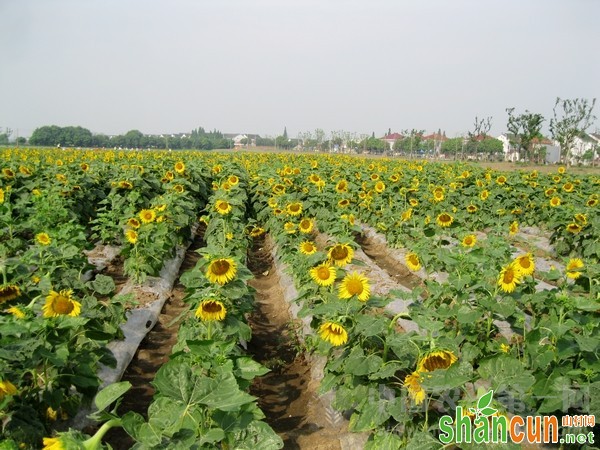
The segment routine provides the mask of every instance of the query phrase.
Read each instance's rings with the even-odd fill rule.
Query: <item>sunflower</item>
[[[470,204],[466,207],[468,213],[475,213],[478,209],[476,205]]]
[[[504,292],[510,293],[514,291],[517,285],[520,281],[520,274],[513,264],[509,264],[501,270],[497,283]]]
[[[228,178],[228,182],[233,186],[237,185],[239,182],[239,177],[235,175],[230,175]]]
[[[409,201],[409,203],[411,206],[412,207],[416,207],[419,203],[417,199],[413,198],[412,197]]]
[[[154,210],[150,209],[142,209],[144,210],[140,211],[139,216],[143,223],[148,224],[146,223],[150,223],[154,221],[156,217],[156,214]]]
[[[370,286],[368,278],[356,272],[352,272],[351,274],[346,275],[340,284],[338,297],[341,299],[349,299],[356,295],[359,301],[366,302],[370,296]]]
[[[451,351],[447,350],[434,350],[431,351],[421,358],[417,366],[417,372],[423,373],[424,372],[430,372],[439,369],[445,369],[449,368],[452,364],[458,360],[457,356]]]
[[[558,166],[557,172],[560,174],[564,174],[566,170],[565,167],[561,166],[559,168]]]
[[[440,202],[444,200],[445,196],[443,190],[442,191],[439,187],[438,189],[434,190],[433,194],[433,198],[435,202]]]
[[[258,237],[265,233],[265,230],[261,227],[254,226],[250,232],[251,233],[249,233],[251,237]]]
[[[135,229],[139,228],[140,226],[141,225],[139,220],[135,218],[129,218],[127,222],[127,226],[128,226]]]
[[[348,206],[350,204],[350,200],[346,199],[343,199],[338,201],[338,205],[340,208],[344,208]]]
[[[586,225],[587,223],[587,215],[579,213],[577,214],[575,214],[574,218],[575,222],[576,222],[582,225]]]
[[[519,275],[519,277],[531,275],[535,270],[535,262],[533,257],[531,253],[527,253],[516,258],[513,263],[514,267],[516,271]]]
[[[220,321],[224,320],[227,312],[226,308],[222,302],[217,300],[212,299],[202,300],[194,315],[204,321]]]
[[[350,263],[354,256],[354,250],[347,244],[337,244],[329,249],[328,253],[328,257],[331,262],[338,266],[342,267],[347,264]]]
[[[489,191],[487,190],[482,190],[480,194],[480,199],[484,201],[489,197]]]
[[[352,226],[354,226],[355,222],[355,216],[352,214],[343,214],[339,217],[343,220],[346,221]]]
[[[572,258],[568,260],[567,267],[566,266],[567,273],[567,277],[572,279],[576,279],[580,277],[581,275],[581,271],[577,271],[585,266],[584,265],[583,261],[579,258]]]
[[[51,239],[47,233],[43,232],[42,233],[38,233],[35,237],[36,241],[41,245],[46,246],[50,244],[51,243]]]
[[[552,197],[549,202],[551,207],[555,207],[560,206],[561,202],[561,200],[560,198],[555,196],[556,197]]]
[[[436,220],[437,224],[442,227],[448,227],[452,224],[454,219],[453,218],[450,214],[447,213],[443,213],[439,215],[438,216]]]
[[[561,177],[560,177],[556,175],[552,177],[552,178],[555,183],[559,183],[561,181]]]
[[[3,168],[2,171],[3,175],[7,178],[12,178],[16,175],[15,174],[10,168]]]
[[[318,184],[322,181],[318,174],[311,174],[308,178],[309,182],[313,183],[314,184]]]
[[[568,182],[564,184],[562,188],[564,191],[569,193],[573,191],[574,189],[574,184],[570,182]]]
[[[229,258],[219,258],[211,261],[206,271],[206,276],[211,282],[216,283],[223,285],[234,279],[236,275],[237,271],[237,267],[236,263],[233,259]]]
[[[473,247],[476,243],[477,239],[475,235],[473,234],[469,234],[463,238],[461,243],[463,247]]]
[[[305,255],[311,255],[315,253],[316,253],[317,249],[316,245],[311,241],[304,241],[300,243],[299,248],[300,253],[304,254]]]
[[[298,226],[298,230],[302,233],[307,234],[312,232],[314,227],[314,223],[312,219],[307,218],[303,218],[300,222]]]
[[[1,187],[0,190],[0,204],[3,204],[5,199],[5,193],[3,189]]]
[[[66,447],[65,443],[60,440],[60,438],[50,438],[44,437],[43,440],[43,446],[44,444],[43,450],[66,450],[67,447]]]
[[[421,269],[421,263],[419,258],[417,254],[413,252],[412,252],[405,254],[405,261],[408,268],[412,271],[417,271]]]
[[[575,223],[571,223],[566,226],[567,231],[574,234],[579,233],[582,229],[582,228],[579,224]]]
[[[595,206],[599,203],[598,199],[592,198],[591,198],[587,200],[586,205],[586,206],[590,207],[594,207]]]
[[[302,203],[298,202],[295,202],[288,204],[286,208],[287,213],[291,216],[297,216],[301,214],[303,209]]]
[[[510,235],[514,235],[518,233],[519,231],[519,226],[517,221],[514,221],[510,224],[509,229],[509,233]]]
[[[217,200],[215,204],[215,209],[219,214],[224,215],[229,214],[232,210],[232,205],[228,202],[224,200]]]
[[[185,189],[182,184],[178,184],[174,186],[173,185],[173,190],[178,193],[182,193],[186,190]]]
[[[221,172],[222,170],[222,166],[220,165],[214,165],[211,170],[213,174],[217,174]]]
[[[335,282],[336,274],[336,268],[326,263],[324,263],[311,269],[309,273],[311,277],[318,285],[323,286],[331,286]]]
[[[131,182],[124,180],[120,181],[119,180],[118,187],[122,189],[127,189],[129,190],[133,188],[133,184]]]
[[[400,180],[400,176],[397,174],[392,174],[389,178],[389,179],[392,183],[396,183]]]
[[[407,389],[410,397],[416,405],[422,404],[426,396],[426,392],[421,385],[421,377],[419,372],[416,371],[411,374],[406,376],[404,381],[404,385]]]
[[[272,197],[270,197],[267,203],[270,208],[274,208],[278,206],[278,203],[276,198]]]
[[[507,179],[504,175],[500,175],[502,176],[497,177],[496,182],[500,185],[504,185],[506,183]]]
[[[342,325],[332,322],[324,322],[319,328],[319,334],[322,339],[330,343],[334,346],[340,346],[346,343],[348,339],[348,334]]]
[[[345,180],[340,180],[337,184],[335,190],[339,193],[343,193],[347,192],[348,188],[348,182]]]
[[[74,317],[79,316],[81,311],[81,304],[75,300],[72,299],[72,290],[62,290],[58,292],[51,290],[49,294],[46,298],[46,302],[42,309],[44,317],[57,317],[60,315],[68,315]]]
[[[6,380],[0,380],[0,401],[4,399],[4,397],[8,395],[12,396],[17,394],[18,393],[17,389],[10,381]]]
[[[376,181],[380,179],[379,174],[375,173],[374,173],[370,175],[370,179],[373,181]],[[374,170],[374,166],[373,168],[369,169],[370,170]]]
[[[377,193],[381,193],[385,190],[386,186],[384,182],[382,181],[377,181],[374,188]],[[375,173],[374,175],[376,175]]]
[[[167,171],[164,177],[169,181],[173,180],[174,179],[174,175],[172,171]]]
[[[8,308],[5,312],[12,314],[14,317],[18,319],[22,319],[26,317],[26,315],[19,307],[15,306]]]
[[[284,225],[284,231],[288,234],[293,234],[297,232],[296,225],[292,222],[286,222]]]
[[[127,229],[125,232],[125,236],[126,240],[132,244],[136,244],[136,243],[138,239],[138,233],[133,229]]]
[[[184,173],[186,167],[184,163],[181,161],[179,161],[175,163],[174,168],[175,171],[180,174]]]
[[[4,303],[19,297],[21,294],[20,288],[17,285],[11,284],[9,285],[4,285],[0,286],[0,304]]]

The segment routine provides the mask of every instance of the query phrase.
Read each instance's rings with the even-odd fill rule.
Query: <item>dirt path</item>
[[[177,341],[177,336],[183,313],[189,307],[182,301],[185,295],[185,287],[177,281],[172,291],[171,297],[166,301],[156,324],[152,330],[148,333],[140,345],[133,359],[124,374],[121,381],[131,381],[132,387],[123,398],[118,412],[136,411],[146,418],[148,407],[152,401],[155,390],[151,384],[159,368],[168,361],[173,347]],[[114,450],[126,450],[132,447],[134,442],[130,436],[120,428],[113,428],[107,433],[105,441],[111,445]],[[183,262],[179,271],[179,275],[194,267],[200,256],[194,251],[203,245],[202,235],[198,234],[187,251]]]
[[[249,254],[249,268],[256,277],[249,284],[256,289],[256,310],[248,319],[253,331],[253,336],[247,350],[255,359],[272,370],[264,376],[256,379],[250,393],[258,398],[258,404],[266,416],[266,421],[284,439],[285,449],[340,450],[339,435],[348,431],[341,427],[340,421],[331,419],[319,401],[317,391],[319,383],[311,379],[311,364],[298,351],[298,346],[288,308],[270,254],[270,250],[265,248],[265,238],[258,238]]]

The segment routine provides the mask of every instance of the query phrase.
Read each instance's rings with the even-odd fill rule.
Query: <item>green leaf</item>
[[[104,410],[131,388],[131,382],[125,381],[111,384],[100,391],[96,396],[94,400],[96,406],[99,411]]]
[[[480,410],[481,415],[485,416],[489,416],[494,414],[499,410],[492,408],[486,407]]]
[[[383,424],[390,416],[390,414],[387,410],[387,402],[382,399],[375,401],[367,398],[361,406],[359,407],[360,411],[355,411],[350,419],[349,426],[350,431],[355,432],[360,432],[374,429]]]
[[[442,444],[430,434],[424,431],[416,432],[411,436],[407,446],[406,445],[406,450],[438,450],[442,448]]]
[[[235,363],[236,366],[235,375],[239,377],[247,380],[251,380],[257,377],[263,376],[270,371],[269,369],[249,357],[241,357],[236,360]]]
[[[116,287],[113,279],[109,276],[98,274],[93,281],[90,282],[91,285],[94,291],[101,295],[107,295],[113,292]]]
[[[481,410],[488,407],[491,403],[493,399],[493,395],[494,391],[490,390],[485,394],[480,397],[477,403],[477,408]]]
[[[401,448],[402,441],[400,437],[396,434],[385,431],[379,431],[373,435],[373,439],[368,441],[365,446],[365,450],[396,450]]]

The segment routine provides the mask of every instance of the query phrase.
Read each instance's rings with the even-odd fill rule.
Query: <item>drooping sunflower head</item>
[[[156,217],[156,212],[152,209],[142,209],[144,210],[140,211],[139,216],[142,222],[146,224],[150,223],[154,221]]]
[[[429,372],[433,371],[437,369],[445,369],[449,368],[452,364],[458,360],[457,356],[451,351],[447,350],[441,350],[437,349],[429,352],[421,358],[417,366],[417,372]]]
[[[448,227],[453,223],[454,219],[450,214],[446,213],[440,213],[442,214],[438,215],[436,221],[439,226],[444,227]]]
[[[344,327],[338,323],[332,322],[324,322],[319,328],[319,334],[322,339],[328,342],[334,346],[339,346],[343,345],[347,342],[348,338],[348,334]]]
[[[72,299],[72,290],[62,290],[58,292],[51,290],[46,298],[46,302],[42,309],[44,317],[57,317],[61,315],[66,315],[74,317],[79,316],[81,311],[81,304],[77,301]]]
[[[412,271],[417,271],[421,269],[421,263],[419,258],[417,254],[413,252],[411,252],[406,254],[405,259],[406,264],[408,268]]]
[[[229,214],[232,210],[232,205],[228,202],[225,200],[217,200],[215,204],[215,209],[219,214],[224,215]]]
[[[470,234],[466,236],[463,239],[461,243],[463,247],[473,247],[476,243],[476,237],[474,234]]]
[[[328,253],[328,257],[331,262],[338,266],[342,267],[351,262],[354,256],[354,250],[347,244],[340,244],[338,243],[329,249]]]
[[[336,268],[326,263],[323,263],[311,269],[309,273],[312,279],[320,286],[331,286],[335,282],[336,276]]]
[[[43,232],[42,233],[38,233],[35,237],[36,241],[41,245],[46,246],[50,244],[52,240],[51,239],[47,233]]]
[[[584,265],[583,261],[579,258],[571,258],[568,262],[566,267],[567,273],[567,277],[572,279],[576,279],[580,277],[582,272],[578,270],[581,269],[585,266]]]
[[[184,173],[186,168],[185,164],[181,161],[177,161],[174,166],[174,170],[178,173],[180,174]]]
[[[513,292],[515,289],[517,284],[520,283],[520,274],[517,270],[513,264],[509,264],[501,270],[497,283],[504,292],[509,293]]]
[[[0,285],[0,304],[4,303],[19,297],[21,294],[21,290],[17,285],[13,284],[7,284],[5,285]]]
[[[303,218],[300,222],[298,226],[299,231],[302,233],[307,234],[312,232],[314,227],[314,223],[312,219],[308,218]]]
[[[305,255],[311,255],[315,253],[316,253],[317,249],[316,245],[311,241],[304,241],[300,243],[299,248],[300,253],[304,254]]]
[[[201,302],[195,313],[196,317],[204,321],[220,321],[224,320],[227,312],[225,305],[221,301],[213,299],[206,299]]]
[[[535,270],[535,261],[531,253],[526,253],[528,254],[521,255],[514,260],[513,263],[515,269],[518,273],[520,277],[531,275]]]
[[[421,384],[421,377],[419,372],[416,371],[411,374],[407,375],[404,380],[404,385],[407,389],[410,397],[416,406],[422,404],[426,396],[426,392],[423,388]]]
[[[125,232],[125,237],[128,242],[132,244],[134,244],[137,242],[138,238],[138,232],[133,229],[127,229]]]
[[[363,275],[353,271],[351,274],[346,275],[340,284],[338,297],[341,299],[349,299],[355,296],[361,301],[364,302],[368,300],[370,296],[370,284],[368,279]]]
[[[286,208],[286,211],[289,215],[293,216],[297,216],[301,214],[303,209],[302,203],[298,202],[293,202],[289,204],[288,204]]]
[[[216,283],[223,285],[234,279],[237,273],[237,263],[231,258],[217,258],[210,262],[206,271],[206,276],[210,282]]]

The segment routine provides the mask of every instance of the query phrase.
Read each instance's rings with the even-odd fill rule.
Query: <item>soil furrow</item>
[[[307,449],[340,450],[339,435],[347,430],[340,430],[339,424],[328,421],[326,411],[323,411],[317,394],[318,382],[311,378],[311,365],[301,352],[299,341],[295,333],[295,325],[290,317],[289,308],[280,285],[280,281],[271,258],[270,249],[265,248],[265,238],[258,238],[249,254],[248,266],[256,278],[248,282],[256,291],[255,297],[256,301],[255,312],[249,317],[248,321],[253,331],[252,339],[248,346],[248,352],[259,362],[269,368],[271,372],[255,380],[250,392],[258,398],[258,404],[266,416],[266,421],[284,439],[285,449]]]

